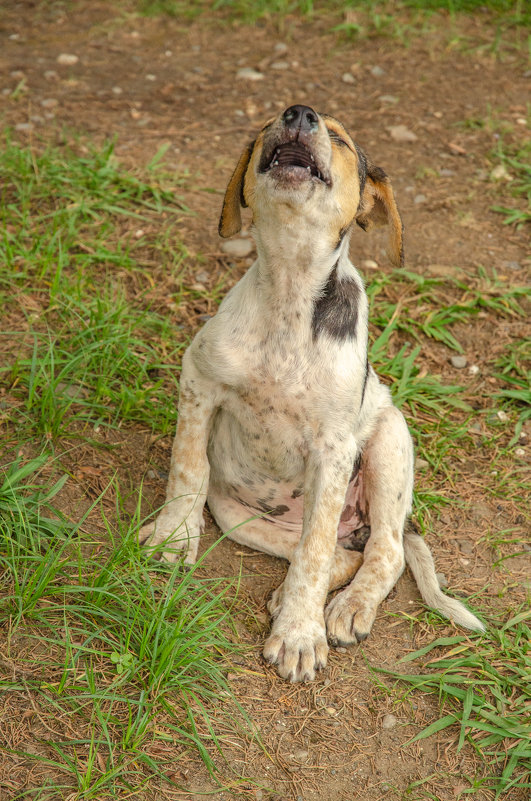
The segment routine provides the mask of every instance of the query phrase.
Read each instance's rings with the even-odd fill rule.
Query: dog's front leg
[[[395,407],[388,407],[380,413],[374,432],[365,447],[362,457],[362,468],[364,476],[366,499],[368,503],[371,533],[365,549],[363,563],[351,584],[332,600],[326,610],[326,622],[329,641],[334,645],[345,645],[364,640],[369,634],[376,616],[378,606],[394,586],[404,567],[403,531],[406,519],[411,510],[413,482],[413,448],[407,425],[401,413]]]
[[[279,675],[293,682],[311,680],[315,677],[315,672],[326,665],[328,650],[324,617],[324,606],[329,587],[330,576],[336,545],[338,524],[344,501],[353,459],[351,453],[339,454],[331,449],[326,453],[314,454],[309,457],[305,472],[303,533],[294,553],[284,582],[275,594],[272,631],[264,646],[264,656],[266,660],[277,665]]]
[[[192,564],[196,561],[199,540],[203,527],[203,511],[208,489],[210,468],[207,456],[207,447],[211,424],[217,404],[218,385],[202,376],[194,364],[192,354],[189,348],[184,355],[181,375],[177,430],[172,451],[165,505],[155,521],[144,526],[139,533],[139,542],[152,546],[162,546],[156,550],[157,556],[169,562],[176,562],[183,557],[186,564]]]

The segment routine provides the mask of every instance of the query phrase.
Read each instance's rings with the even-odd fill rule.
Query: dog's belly
[[[301,488],[290,485],[279,484],[266,480],[251,487],[243,485],[226,487],[227,494],[247,509],[250,517],[258,516],[271,522],[293,530],[302,531],[303,507],[304,496]],[[350,547],[355,540],[352,535],[368,524],[368,518],[360,481],[355,478],[350,483],[346,493],[345,502],[338,526],[338,540],[346,547]]]
[[[252,518],[257,516],[279,526],[302,532],[304,492],[304,463],[302,442],[298,443],[292,432],[284,439],[282,435],[282,420],[278,420],[274,430],[269,426],[267,431],[258,432],[247,428],[229,414],[221,412],[215,422],[208,452],[211,469],[210,483],[217,494],[228,496],[242,505]],[[368,510],[364,490],[362,465],[357,463],[346,491],[343,509],[338,525],[338,538],[345,547],[351,547],[352,534],[368,524]]]

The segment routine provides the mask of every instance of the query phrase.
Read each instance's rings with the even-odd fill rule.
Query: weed
[[[228,592],[235,594],[234,587],[222,579],[198,582],[194,569],[183,574],[176,570],[163,576],[137,545],[138,511],[129,525],[120,520],[118,532],[107,523],[108,546],[82,535],[83,521],[72,527],[52,506],[52,500],[64,483],[64,477],[46,492],[28,482],[46,462],[45,455],[24,465],[18,461],[7,467],[0,491],[0,552],[2,556],[2,595],[0,621],[8,626],[12,668],[1,681],[3,691],[11,694],[13,703],[27,704],[28,694],[47,727],[47,734],[37,755],[23,755],[62,774],[61,784],[54,786],[59,798],[75,791],[93,799],[119,794],[152,778],[175,784],[167,774],[164,756],[157,757],[157,743],[167,739],[182,748],[191,745],[198,749],[211,772],[215,768],[206,742],[221,748],[210,719],[220,714],[211,710],[211,703],[222,694],[230,701],[224,658],[235,651],[229,620]],[[19,629],[33,645],[34,657],[24,659],[24,669],[17,658]],[[64,738],[65,729],[53,720],[70,720],[68,731],[77,733]],[[40,508],[49,510],[50,518],[42,516]]]
[[[514,197],[522,199],[522,204],[517,207],[495,206],[494,210],[505,215],[504,224],[509,225],[515,225],[518,229],[531,222],[531,168],[530,164],[531,154],[531,141],[527,141],[518,146],[506,147],[502,140],[498,145],[496,151],[492,154],[492,158],[505,166],[513,179],[510,184],[511,193]]]
[[[520,340],[513,343],[495,363],[496,368],[501,371],[495,376],[507,385],[494,395],[505,402],[505,408],[516,408],[518,417],[513,436],[509,443],[509,447],[515,444],[519,438],[525,423],[531,416],[531,370],[529,366],[531,362],[531,343],[527,340]]]
[[[6,287],[5,302],[13,304],[19,298],[13,287],[33,298],[26,331],[3,333],[3,339],[19,343],[0,369],[0,376],[19,403],[18,431],[29,430],[49,441],[67,433],[75,422],[116,425],[119,420],[142,420],[165,433],[175,426],[175,410],[165,402],[168,394],[176,391],[176,363],[184,343],[176,340],[168,320],[139,307],[140,294],[134,307],[127,299],[115,276],[144,270],[133,254],[142,245],[132,237],[116,236],[118,225],[122,235],[124,218],[136,226],[151,214],[166,214],[171,229],[171,217],[185,212],[184,205],[156,180],[164,152],[159,150],[148,166],[150,183],[122,171],[113,156],[113,143],[107,143],[100,149],[83,146],[84,154],[47,148],[39,155],[13,144],[7,136],[0,166],[6,176],[2,197],[3,239],[0,243],[0,257],[5,265],[0,287]],[[177,239],[172,249],[162,237],[166,257],[178,270],[184,252]]]
[[[413,676],[384,670],[380,671],[425,692],[436,693],[450,711],[417,734],[411,742],[428,737],[451,726],[458,726],[457,752],[461,750],[466,741],[480,754],[489,768],[488,776],[480,780],[475,779],[475,786],[495,790],[495,798],[516,788],[524,790],[531,788],[531,729],[528,712],[531,701],[531,686],[528,679],[531,674],[531,631],[529,624],[531,613],[528,608],[518,612],[498,628],[489,629],[483,636],[471,638],[464,636],[442,637],[403,658],[402,663],[422,659],[437,648],[451,648],[442,655],[437,655],[422,664],[428,671]]]

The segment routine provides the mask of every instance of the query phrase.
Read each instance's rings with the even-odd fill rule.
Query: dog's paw
[[[263,652],[264,658],[272,664],[276,665],[280,676],[292,682],[314,680],[316,671],[323,669],[326,666],[328,651],[324,622],[320,623],[312,620],[283,622],[277,619],[273,625],[271,634],[266,641]]]
[[[138,532],[139,544],[152,549],[152,558],[156,560],[174,564],[182,560],[185,565],[194,565],[196,560],[200,534],[200,527],[195,531],[190,527],[176,527],[172,520],[165,518],[161,515],[154,521],[142,527]]]
[[[333,647],[344,646],[365,640],[371,631],[377,612],[378,604],[372,604],[360,593],[345,591],[336,596],[325,609],[325,617],[328,641]]]
[[[282,607],[284,581],[274,590],[267,604],[267,609],[273,620],[277,618],[280,612]]]

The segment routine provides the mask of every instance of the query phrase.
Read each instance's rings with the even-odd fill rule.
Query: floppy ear
[[[356,217],[357,224],[366,231],[375,226],[390,224],[388,256],[395,266],[404,266],[403,235],[403,224],[396,203],[390,181],[385,172],[380,168],[368,163],[367,168],[367,177],[360,200],[360,205]]]
[[[218,229],[220,236],[226,238],[238,233],[241,229],[241,219],[240,206],[247,207],[243,192],[245,175],[247,170],[255,142],[250,142],[242,153],[232,176],[227,187],[224,198]]]

